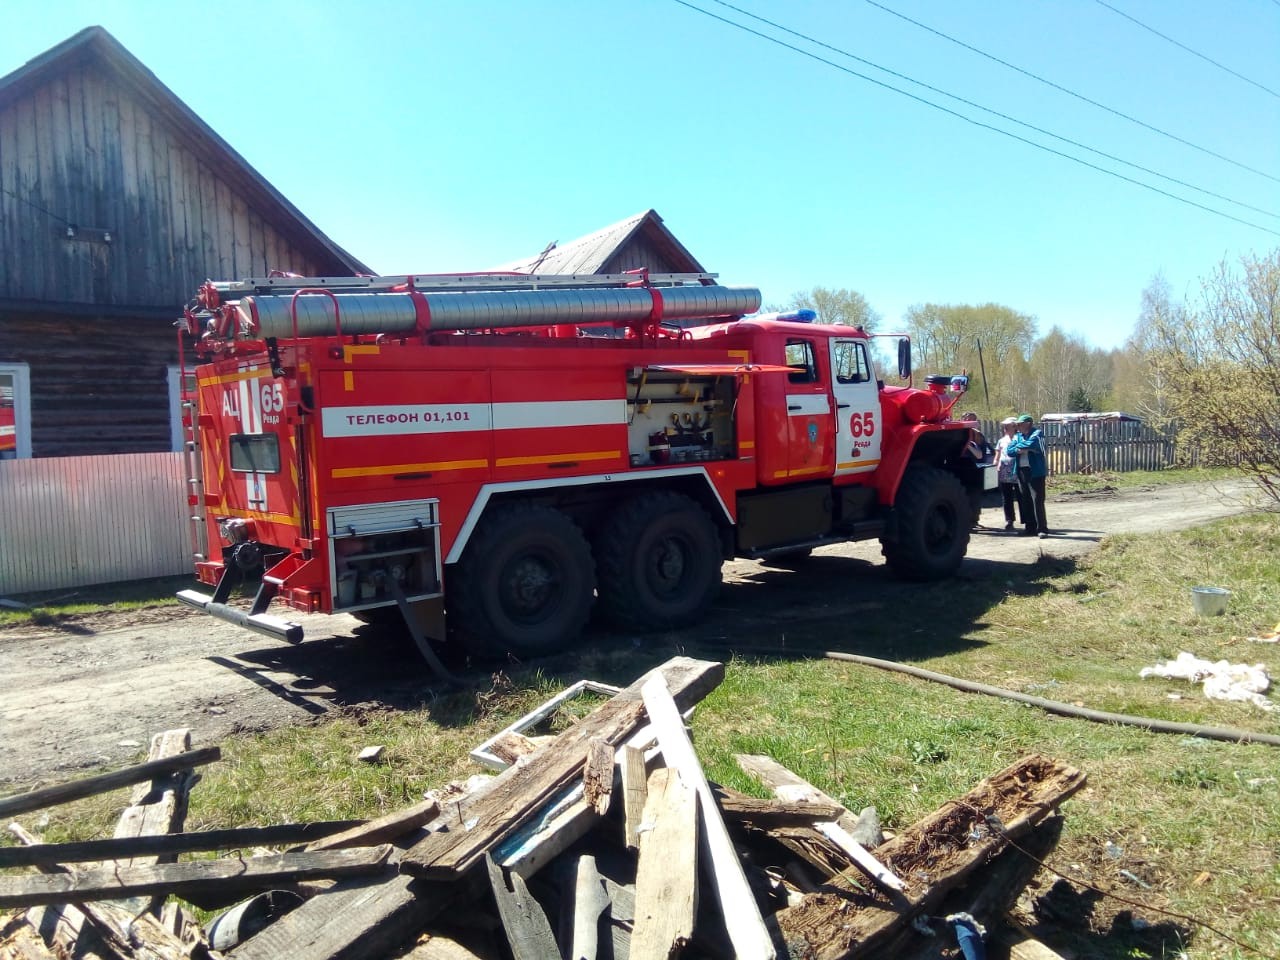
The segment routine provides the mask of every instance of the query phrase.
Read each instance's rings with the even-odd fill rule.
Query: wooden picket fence
[[[1067,474],[1109,472],[1154,471],[1176,467],[1222,465],[1222,456],[1212,456],[1199,446],[1180,442],[1176,430],[1163,431],[1137,422],[1099,421],[1090,422],[1057,423],[1045,425],[1045,445],[1051,474]],[[995,443],[1003,433],[997,420],[982,420],[979,425],[990,442]]]

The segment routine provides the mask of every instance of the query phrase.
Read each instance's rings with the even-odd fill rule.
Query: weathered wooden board
[[[388,880],[342,880],[329,891],[319,894],[234,949],[232,956],[239,960],[276,960],[286,956],[293,960],[380,960],[413,938],[435,917],[455,904],[475,898],[477,890],[469,883],[436,883],[400,875]],[[471,806],[494,784],[491,778],[470,789],[457,789],[435,798],[442,808],[437,821],[461,822],[467,817]]]
[[[951,891],[932,913],[935,920],[931,927],[938,936],[927,938],[911,927],[906,927],[878,949],[877,953],[900,960],[947,960],[956,954],[954,932],[947,929],[936,919],[963,912],[974,918],[988,930],[987,942],[992,945],[997,939],[995,932],[1004,925],[1003,921],[1023,890],[1035,875],[1044,859],[1051,855],[1061,836],[1064,821],[1061,816],[1052,816],[1018,839],[1018,848],[1009,847],[972,874],[965,882]],[[1011,954],[1011,960],[1061,960],[1056,954],[1035,956]]]
[[[82,841],[21,847],[0,847],[0,868],[7,868],[148,857],[170,856],[184,853],[247,849],[263,846],[306,844],[350,832],[352,828],[361,826],[364,822],[346,820],[299,824],[285,824],[266,827],[236,828],[144,837]],[[391,838],[384,838],[363,845],[376,845]]]
[[[567,916],[561,926],[563,939],[569,943],[571,956],[576,960],[595,960],[601,939],[601,926],[609,910],[610,902],[603,878],[599,874],[594,855],[582,854],[573,861],[571,895],[562,898]]]
[[[637,850],[639,845],[639,830],[647,795],[647,776],[644,752],[634,747],[624,746],[620,752],[620,764],[624,811],[624,832],[625,844],[628,849]]]
[[[659,675],[647,681],[642,687],[644,700],[666,764],[678,770],[681,776],[697,792],[702,858],[720,907],[720,914],[729,920],[728,931],[736,956],[742,960],[771,960],[775,955],[773,944],[748,883],[740,860],[718,811],[712,792],[686,732],[678,707],[667,688],[665,679]]]
[[[585,764],[589,742],[596,737],[615,748],[640,725],[644,711],[640,690],[650,676],[666,676],[681,701],[688,705],[700,699],[723,679],[723,664],[677,657],[646,675],[554,739],[526,763],[499,773],[491,790],[474,805],[463,829],[451,829],[434,833],[417,844],[401,859],[400,870],[411,875],[438,878],[452,877],[474,866],[487,851],[511,834],[572,781],[580,777]]]
[[[981,782],[972,790],[876,848],[875,855],[909,883],[906,892],[893,895],[877,888],[836,891],[829,886],[824,892],[807,895],[799,906],[782,911],[776,917],[788,943],[805,944],[813,960],[879,956],[878,950],[915,916],[932,912],[954,887],[1007,846],[1005,836],[1017,838],[1045,819],[1060,804],[1084,785],[1085,775],[1077,769],[1040,756],[1030,756]],[[992,830],[986,818],[995,815],[1003,826],[1001,831]]]
[[[342,832],[313,841],[306,846],[307,851],[334,850],[362,846],[371,846],[393,841],[421,827],[436,817],[440,811],[436,799],[427,799],[408,807],[392,812],[368,822],[354,826]]]
[[[596,738],[588,742],[583,774],[585,800],[599,816],[604,816],[608,811],[610,805],[613,787],[615,760],[613,747],[602,739]]]
[[[846,831],[852,833],[856,832],[857,818],[839,803],[768,756],[738,754],[735,759],[741,769],[774,791],[775,795],[793,801],[803,800],[814,803],[835,806],[840,812],[834,819]]]
[[[25,916],[45,941],[63,956],[70,956],[82,960],[90,960],[122,957],[134,960],[187,960],[193,953],[196,940],[187,938],[153,915],[144,911],[136,913],[114,902],[106,901],[98,903],[58,904],[32,907]],[[35,845],[39,840],[14,822],[9,829],[23,844]],[[70,873],[62,866],[44,865],[39,868],[42,873],[66,877]],[[174,904],[173,912],[181,927],[188,916]],[[211,960],[217,960],[218,954],[201,946],[199,950]]]
[[[0,817],[9,817],[19,813],[64,803],[154,779],[159,776],[214,762],[221,757],[220,748],[213,746],[95,776],[81,779],[0,799]]]
[[[75,903],[151,893],[200,895],[204,893],[250,892],[293,881],[325,877],[338,877],[377,873],[386,870],[391,846],[350,850],[286,854],[261,858],[229,859],[95,869],[70,873],[0,878],[0,907],[20,907],[56,903]]]
[[[546,960],[560,956],[560,951],[552,930],[541,906],[529,891],[523,879],[516,872],[507,873],[487,854],[485,858],[490,885],[514,960]]]
[[[692,936],[697,903],[698,861],[698,799],[696,791],[682,780],[677,769],[657,768],[649,778],[637,869],[635,918],[631,941],[631,960],[666,960],[677,955]]]
[[[834,820],[845,810],[839,804],[806,800],[768,800],[752,797],[714,783],[710,785],[724,819],[763,828],[786,824],[810,825],[819,820]]]
[[[186,817],[189,790],[193,777],[191,769],[181,769],[155,778],[151,781],[134,787],[131,804],[123,811],[114,831],[114,839],[162,836],[181,831]],[[190,751],[191,739],[189,728],[166,730],[153,736],[148,755],[149,762],[177,757]],[[137,866],[164,861],[173,862],[177,857],[172,854],[143,854],[113,861],[112,867]],[[135,914],[155,907],[163,897],[140,896],[119,902],[118,906]]]

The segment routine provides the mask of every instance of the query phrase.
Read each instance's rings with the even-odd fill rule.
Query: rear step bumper
[[[215,602],[213,596],[193,590],[184,590],[177,593],[177,599],[190,606],[198,608],[215,617],[255,632],[291,643],[299,643],[303,638],[303,629],[301,625],[281,618],[261,613],[253,613],[232,607],[224,603]]]

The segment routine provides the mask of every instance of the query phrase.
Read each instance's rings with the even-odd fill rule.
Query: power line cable
[[[1147,31],[1191,54],[1217,67],[1227,73],[1275,97],[1280,98],[1280,94],[1268,87],[1243,75],[1219,62],[1164,34],[1104,0],[1095,0],[1099,4]]]
[[[672,1],[728,25],[904,96],[977,126],[1006,136],[1036,148],[1205,211],[1277,236],[1280,232],[1186,198],[993,125],[981,121],[857,71],[809,51],[698,6],[686,0]],[[713,0],[721,5],[783,31],[889,74],[1045,135],[1169,181],[1272,217],[1276,214],[1195,186],[1095,149],[918,81],[739,8],[723,0]]]
[[[61,216],[51,211],[28,198],[1,186],[0,191],[18,201],[44,214],[68,227],[75,226],[72,222]]]
[[[1259,170],[1104,104],[971,45],[874,0],[865,0],[872,6],[990,60],[1091,105],[1191,148],[1255,174],[1280,183],[1280,178]],[[1279,5],[1280,0],[1272,0]]]

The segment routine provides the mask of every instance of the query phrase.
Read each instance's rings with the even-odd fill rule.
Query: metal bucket
[[[1196,614],[1203,617],[1220,615],[1224,613],[1231,595],[1231,591],[1224,588],[1208,586],[1198,586],[1191,589],[1193,607]]]

